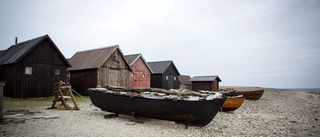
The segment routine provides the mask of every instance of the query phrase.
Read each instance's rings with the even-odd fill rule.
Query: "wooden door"
[[[142,83],[143,85],[142,80],[143,78],[142,77],[143,73],[141,72],[135,72],[134,75],[134,87],[142,87]]]

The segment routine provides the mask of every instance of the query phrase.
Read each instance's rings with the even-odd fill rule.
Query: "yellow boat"
[[[241,95],[237,95],[239,96],[227,96],[227,98],[222,107],[222,111],[233,111],[239,108],[243,103],[245,99],[246,98]]]

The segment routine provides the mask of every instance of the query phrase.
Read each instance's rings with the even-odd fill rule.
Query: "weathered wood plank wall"
[[[70,83],[73,89],[77,92],[82,95],[88,95],[88,88],[92,88],[97,86],[97,69],[90,69],[88,70],[70,71]]]
[[[111,85],[116,86],[130,87],[130,74],[131,72],[129,67],[126,63],[124,57],[120,54],[119,50],[116,50],[108,59],[102,66],[102,67],[98,69],[98,84],[102,86],[106,85],[107,84]]]
[[[133,72],[134,70],[133,74],[133,78],[132,79],[132,75],[130,79],[131,87],[150,87],[150,76],[151,72],[150,71],[144,62],[140,57],[132,66]]]
[[[24,98],[31,97],[42,97],[51,96],[54,89],[53,84],[59,80],[66,80],[67,69],[67,65],[64,60],[59,54],[57,50],[52,46],[48,39],[46,39],[37,46],[16,64],[1,66],[2,76],[1,77],[7,81],[7,85],[4,90],[5,90],[5,96],[13,97],[17,98],[18,97]],[[25,74],[26,67],[32,67],[32,74]],[[55,72],[58,70],[59,74]]]

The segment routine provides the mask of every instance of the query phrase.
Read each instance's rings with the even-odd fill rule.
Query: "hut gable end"
[[[20,60],[27,63],[31,63],[48,64],[53,65],[66,66],[64,65],[70,66],[68,62],[64,61],[64,57],[59,54],[59,50],[58,52],[52,45],[49,40],[45,40],[39,44],[40,45],[36,47],[23,58]]]
[[[131,87],[150,87],[150,79],[152,71],[148,64],[143,57],[142,54],[134,54],[132,55],[126,55],[125,57],[128,62],[129,63],[131,68],[134,71],[131,73],[130,82]]]
[[[5,85],[4,95],[10,97],[17,98],[44,97],[51,96],[53,91],[52,84],[60,80],[66,81],[67,73],[67,69],[70,65],[66,58],[65,58],[57,47],[48,35],[43,36],[19,43],[10,47],[0,55],[0,80],[6,81],[6,87]]]
[[[54,43],[48,35],[45,35],[40,37],[23,42],[17,44],[12,46],[5,51],[0,55],[0,65],[3,65],[17,63],[21,61],[24,62],[37,63],[54,64],[65,65],[69,67],[71,67],[69,63]]]
[[[127,61],[126,61],[122,52],[118,45],[113,46],[102,48],[89,50],[85,51],[77,52],[70,60],[71,66],[73,67],[69,69],[70,73],[70,78],[71,76],[70,82],[74,89],[83,95],[88,95],[87,90],[89,88],[95,87],[98,85],[105,86],[106,84],[116,86],[130,87],[130,81],[129,81],[131,69]]]
[[[148,64],[152,70],[153,72],[151,78],[151,87],[157,88],[172,89],[177,89],[179,88],[179,84],[178,77],[180,74],[178,70],[175,66],[173,62],[174,61],[160,61],[156,62],[148,62]]]

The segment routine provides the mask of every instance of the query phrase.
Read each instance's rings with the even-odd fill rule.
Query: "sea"
[[[320,93],[320,88],[310,88],[312,89],[308,88],[295,88],[291,90],[294,90],[304,92],[318,93]]]

